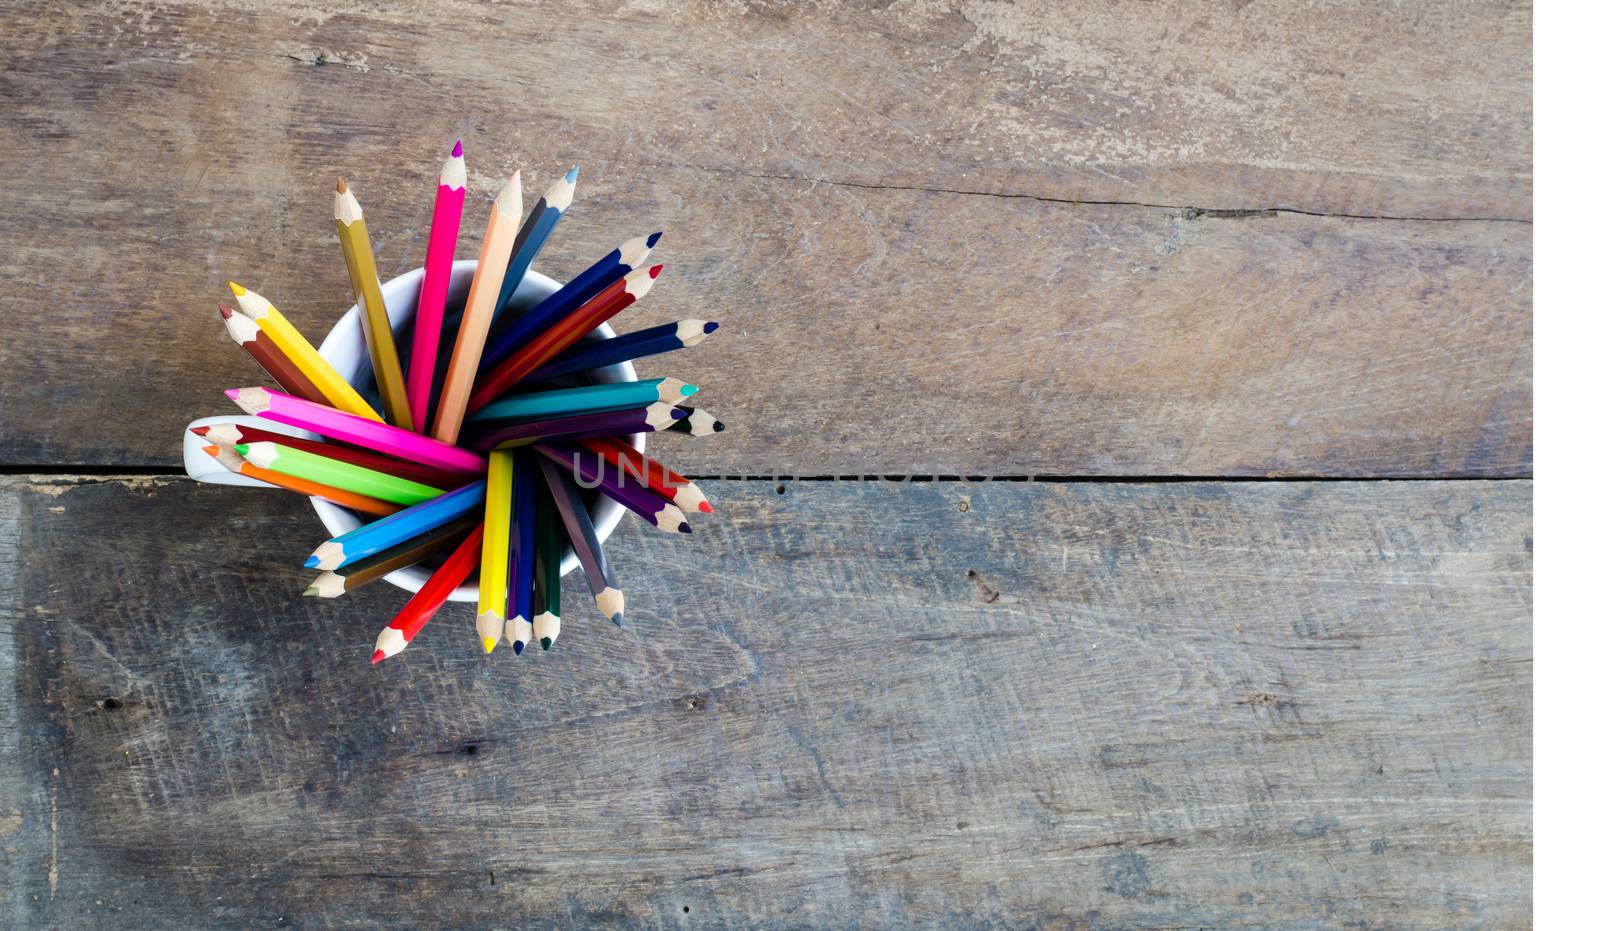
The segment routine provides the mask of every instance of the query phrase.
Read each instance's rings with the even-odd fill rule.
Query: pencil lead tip
[[[698,508],[702,513],[712,513],[714,509],[713,508],[709,501],[703,501],[699,503]]]
[[[205,439],[207,436],[207,430],[210,428],[204,427],[191,427],[190,432]]]
[[[547,637],[540,638],[541,649],[548,652],[553,644],[553,638]]]
[[[348,189],[346,181],[343,177],[338,177],[336,185],[336,192],[341,194],[346,193]]]
[[[457,139],[451,152],[451,157],[462,157],[463,153],[463,146],[462,141]]]
[[[526,645],[524,641],[519,639],[513,641],[512,647],[514,654],[520,656],[523,652]]]
[[[229,286],[235,297],[241,297],[246,293],[246,289],[237,283],[229,280]]]
[[[376,665],[387,657],[381,649],[376,649],[371,656],[370,661],[371,664]]]
[[[649,235],[646,240],[646,245],[653,249],[663,234],[660,230]]]
[[[617,627],[621,628],[625,626],[623,612],[617,612],[616,614],[612,615],[611,620]]]
[[[690,384],[684,384],[680,390],[681,395],[686,398],[697,393],[699,389],[697,386]]]
[[[703,327],[703,331],[708,334],[716,331],[719,327],[719,323],[715,321],[707,321]]]
[[[663,269],[665,264],[658,264],[649,269],[649,277],[653,279],[657,278]]]
[[[234,388],[232,389],[226,389],[224,393],[230,400],[237,400],[240,394],[241,389]]]
[[[719,433],[725,431],[726,425],[719,420],[713,423],[713,432]]]
[[[481,639],[484,652],[486,654],[492,653],[496,645],[497,641],[491,637],[485,637]]]
[[[683,408],[675,407],[669,411],[669,416],[674,420],[680,420],[689,416],[689,412]]]
[[[575,184],[579,174],[579,167],[575,165],[565,174],[565,181],[570,184]]]
[[[234,310],[222,304],[218,304],[217,306],[222,319],[226,320],[230,319],[235,312]]]
[[[508,181],[508,186],[514,186],[520,189],[521,183],[521,176],[520,169],[518,169],[513,172]]]
[[[677,529],[682,533],[688,534],[692,533],[692,529],[689,524],[686,522],[681,522]]]
[[[303,592],[303,596],[310,597],[318,596],[320,593],[316,585],[314,584],[307,587]]]

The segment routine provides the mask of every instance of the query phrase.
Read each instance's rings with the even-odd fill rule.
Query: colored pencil
[[[406,506],[439,497],[444,490],[274,442],[238,444],[234,450],[254,465],[356,493]]]
[[[485,498],[485,480],[479,480],[425,502],[407,508],[385,518],[356,528],[322,543],[304,563],[306,569],[335,569],[347,563],[367,557],[481,508]]]
[[[694,483],[657,460],[647,457],[624,440],[613,437],[585,439],[579,445],[601,456],[610,467],[619,472],[625,472],[634,479],[644,481],[652,491],[679,506],[681,510],[711,513],[713,508],[700,488]]]
[[[489,454],[482,553],[479,577],[479,597],[476,629],[485,654],[492,652],[503,633],[506,614],[506,593],[510,539],[511,499],[513,480],[513,453],[508,450],[497,450]]]
[[[535,535],[534,594],[532,609],[535,613],[533,624],[534,635],[539,639],[542,649],[548,650],[559,635],[561,623],[561,565],[567,545],[565,530],[536,455],[530,458],[538,495]]]
[[[494,309],[496,297],[506,271],[506,264],[521,212],[520,172],[514,172],[494,202],[480,251],[476,270],[466,302],[432,424],[431,435],[443,443],[455,443],[478,370],[480,357]]]
[[[709,412],[704,410],[691,407],[683,407],[679,409],[688,412],[688,416],[673,423],[667,429],[691,435],[695,437],[703,437],[722,432],[726,429],[726,425]]]
[[[578,343],[560,354],[525,378],[524,382],[543,381],[697,345],[718,328],[718,323],[692,319],[687,319],[621,335],[608,339]]]
[[[692,532],[682,510],[674,504],[653,493],[648,486],[615,471],[605,468],[602,460],[566,444],[548,443],[534,447],[546,458],[559,464],[585,488],[594,488],[635,513],[658,529],[669,532],[688,533]]]
[[[348,273],[360,312],[359,316],[375,378],[388,422],[403,429],[412,430],[414,426],[406,391],[406,383],[379,280],[363,210],[344,179],[337,180],[334,208],[335,226]]]
[[[657,402],[675,404],[696,393],[699,388],[674,378],[656,378],[637,381],[607,383],[505,396],[487,405],[468,418],[469,423],[476,424],[498,421],[522,421],[642,407]]]
[[[262,334],[259,324],[245,315],[219,303],[218,308],[230,337],[248,353],[287,393],[326,405],[327,400],[305,374],[295,367],[271,339]]]
[[[245,443],[272,442],[292,447],[440,489],[450,490],[472,480],[472,475],[456,471],[449,471],[359,449],[284,434],[249,426],[225,422],[191,429],[197,434],[211,442],[229,446]]]
[[[457,140],[454,149],[440,171],[424,265],[424,274],[413,322],[412,346],[407,377],[408,402],[416,430],[423,433],[428,422],[433,378],[465,195],[466,174],[461,141]]]
[[[479,367],[486,370],[497,365],[518,348],[592,299],[611,284],[643,266],[662,234],[657,232],[650,235],[630,239],[581,273],[526,313],[512,320],[505,321],[488,342]]]
[[[555,182],[536,203],[521,227],[511,248],[511,254],[492,314],[497,318],[502,314],[523,279],[526,272],[545,244],[572,201],[579,169],[574,165],[565,176]]]
[[[513,454],[513,479],[507,591],[507,635],[511,638],[514,653],[520,656],[533,636],[534,573],[538,490],[534,480],[539,468],[535,464],[536,453],[522,448]]]
[[[442,566],[431,575],[427,581],[378,636],[371,663],[376,664],[403,651],[446,601],[451,593],[468,578],[479,565],[483,528],[480,523],[460,544]]]
[[[599,325],[646,295],[664,266],[657,265],[644,269],[637,269],[612,284],[581,307],[513,352],[478,381],[466,406],[466,412],[471,413],[481,409],[539,367]]]
[[[569,542],[577,556],[592,594],[601,613],[620,627],[624,625],[624,596],[613,580],[609,564],[597,538],[591,519],[577,488],[563,468],[551,460],[541,457],[539,465],[555,506],[566,528]]]
[[[399,505],[261,468],[247,461],[230,447],[208,446],[202,448],[229,471],[308,496],[320,497],[351,510],[380,517],[388,516],[401,510]]]
[[[290,362],[306,376],[328,401],[330,406],[359,417],[382,422],[382,417],[311,345],[282,313],[261,295],[230,281],[229,286],[235,296],[240,312],[255,321]]]
[[[369,421],[335,409],[260,387],[229,389],[224,393],[247,413],[257,415],[269,420],[313,431],[331,439],[352,444],[373,451],[451,471],[480,475],[486,467],[486,460],[472,452],[377,421]]]
[[[675,420],[686,416],[680,409],[656,402],[646,407],[622,411],[605,411],[495,427],[491,425],[466,435],[462,445],[477,450],[518,447],[558,439],[570,441],[600,436],[615,436],[658,431]]]
[[[469,513],[456,520],[383,551],[318,575],[303,593],[307,597],[335,598],[382,578],[398,570],[418,563],[439,552],[453,549],[459,541],[481,522],[478,515]]]

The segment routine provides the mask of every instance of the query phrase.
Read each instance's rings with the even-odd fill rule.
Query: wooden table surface
[[[0,35],[0,690],[0,910],[6,927],[454,926],[1522,927],[1531,924],[1531,5],[1526,2],[974,2],[802,3],[134,0],[8,4]],[[439,156],[458,135],[467,145],[470,205],[460,254],[470,258],[489,197],[518,165],[534,191],[579,162],[580,194],[539,268],[565,279],[625,238],[660,228],[667,273],[625,324],[703,316],[725,327],[700,348],[640,365],[644,374],[689,376],[730,429],[716,439],[660,438],[662,456],[703,482],[719,508],[678,541],[625,522],[608,548],[628,588],[628,630],[574,615],[547,656],[474,655],[468,606],[452,606],[403,657],[370,669],[364,656],[402,593],[382,585],[334,603],[303,599],[299,558],[323,536],[304,503],[281,494],[198,485],[180,476],[179,433],[190,418],[229,411],[220,389],[261,379],[214,318],[230,277],[268,294],[317,336],[352,302],[328,211],[336,176],[359,189],[385,277],[420,265]]]

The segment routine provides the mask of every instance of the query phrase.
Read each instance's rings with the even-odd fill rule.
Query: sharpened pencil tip
[[[492,653],[497,643],[494,637],[485,637],[481,639],[484,652],[486,654]]]
[[[514,654],[521,656],[525,648],[525,643],[521,640],[514,640],[512,646]]]
[[[337,179],[336,188],[336,192],[342,194],[347,192],[347,184],[344,178],[341,177]]]
[[[381,649],[373,651],[370,661],[371,664],[376,665],[387,657]]]
[[[646,240],[646,246],[653,249],[663,234],[660,230],[649,235]]]
[[[699,389],[697,386],[690,384],[685,384],[680,390],[681,395],[686,398],[697,393]]]
[[[692,533],[692,527],[686,522],[681,522],[677,529],[679,532],[687,534]]]
[[[515,187],[520,189],[521,181],[520,169],[513,172],[508,181],[508,186]]]
[[[461,157],[463,154],[463,146],[462,142],[459,138],[455,143],[451,153],[451,157]]]
[[[702,513],[712,513],[714,509],[713,508],[709,501],[703,501],[699,503],[698,508]]]
[[[241,297],[246,293],[246,289],[237,283],[230,280],[229,286],[235,297]]]
[[[579,174],[579,167],[575,165],[566,173],[564,180],[570,184],[575,184]]]
[[[719,420],[714,422],[712,429],[715,432],[719,433],[725,431],[726,425]]]
[[[622,612],[618,612],[611,617],[612,622],[618,627],[621,628],[625,626],[624,620],[624,616]]]
[[[316,585],[312,585],[303,591],[303,596],[310,597],[318,596],[320,593]]]
[[[231,318],[235,311],[225,305],[219,304],[218,309],[222,319],[227,320]]]
[[[189,431],[203,438],[207,438],[207,433],[208,427],[191,427]]]
[[[225,396],[232,400],[236,401],[240,394],[241,389],[225,389]]]
[[[545,651],[549,651],[553,644],[553,639],[549,637],[545,637],[540,639],[541,648]]]

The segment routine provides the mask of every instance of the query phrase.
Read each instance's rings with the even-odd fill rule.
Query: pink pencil
[[[280,423],[312,431],[330,439],[346,442],[376,452],[451,471],[481,475],[487,472],[487,461],[481,456],[416,433],[262,387],[226,390],[225,394],[247,413]]]
[[[465,196],[466,171],[462,154],[462,143],[458,139],[450,157],[446,160],[440,173],[424,267],[424,274],[413,324],[412,347],[407,382],[407,394],[417,433],[426,434],[430,396],[446,299],[450,281]]]

